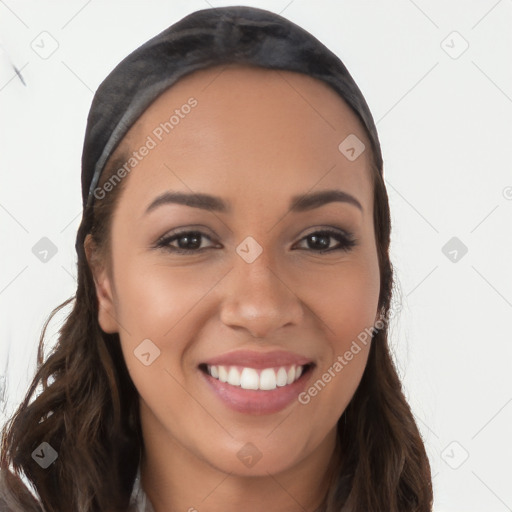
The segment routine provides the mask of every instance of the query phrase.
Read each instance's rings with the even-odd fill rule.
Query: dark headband
[[[88,118],[82,157],[82,194],[84,215],[94,202],[94,192],[106,163],[129,129],[155,99],[183,76],[200,69],[230,63],[243,63],[265,68],[300,72],[323,81],[332,86],[358,116],[367,132],[377,168],[382,174],[382,158],[378,136],[371,112],[361,92],[341,60],[310,33],[281,16],[266,10],[243,5],[199,10],[188,15],[142,45],[121,61],[100,85],[93,99]],[[83,243],[86,227],[83,223],[77,238],[77,247]]]

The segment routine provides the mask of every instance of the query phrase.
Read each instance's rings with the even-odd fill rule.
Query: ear
[[[92,273],[94,280],[99,309],[98,314],[98,323],[103,331],[110,334],[119,332],[118,323],[116,319],[116,312],[113,297],[111,279],[107,271],[106,264],[100,256],[97,247],[90,234],[87,234],[84,243],[84,248],[88,263]]]

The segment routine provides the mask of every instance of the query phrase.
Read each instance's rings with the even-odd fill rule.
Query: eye
[[[211,241],[211,238],[207,235],[199,231],[185,231],[162,237],[156,244],[156,248],[163,248],[172,252],[181,253],[186,253],[201,252],[208,247],[201,247],[201,241],[206,238]],[[177,241],[177,247],[170,243]]]
[[[341,250],[348,251],[357,244],[351,233],[338,231],[329,229],[323,229],[309,234],[298,242],[306,241],[308,246],[305,250],[311,250],[312,252],[323,253]],[[212,245],[204,247],[201,242],[206,239],[212,242],[211,238],[202,231],[184,231],[165,236],[159,239],[155,246],[174,253],[188,254],[202,252],[206,249],[219,246]],[[333,239],[338,242],[337,246],[332,247],[331,243]]]
[[[346,233],[339,231],[327,229],[317,231],[313,232],[304,237],[301,241],[307,241],[308,248],[315,252],[322,253],[341,250],[348,251],[357,244],[351,233]],[[332,238],[338,241],[338,245],[334,247],[331,247]]]

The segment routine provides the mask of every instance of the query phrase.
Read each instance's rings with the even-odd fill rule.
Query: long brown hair
[[[36,373],[22,402],[2,430],[0,469],[0,510],[14,512],[106,512],[126,510],[144,445],[140,426],[138,393],[129,375],[121,349],[119,335],[103,333],[98,323],[98,304],[93,276],[83,248],[83,239],[90,234],[101,258],[109,258],[112,216],[126,181],[122,180],[102,200],[85,209],[78,233],[77,290],[75,295],[53,310],[43,328],[39,343]],[[338,446],[333,462],[332,482],[321,508],[323,512],[431,512],[433,499],[430,467],[423,441],[402,389],[388,344],[388,322],[394,285],[393,270],[389,255],[391,225],[388,198],[382,174],[382,158],[376,131],[365,128],[370,139],[373,164],[371,170],[374,198],[374,228],[380,271],[379,311],[384,321],[381,328],[373,334],[367,364],[359,386],[338,423]],[[267,66],[260,52],[257,62],[247,55],[245,62],[263,67],[298,70],[330,83],[332,65],[321,70],[319,53],[314,55],[314,67],[306,54],[300,56],[294,42],[287,43],[285,34],[279,67],[270,57]],[[44,359],[44,341],[46,329],[53,316],[70,303],[73,307],[59,331],[58,339],[51,353]],[[46,469],[41,468],[32,455],[45,441],[58,453],[58,458]],[[126,159],[122,143],[103,169],[99,185],[105,183]],[[350,105],[359,115],[368,116],[367,107],[359,90],[352,84]],[[216,35],[225,50],[227,43],[237,45],[230,32],[223,39],[224,24]],[[200,46],[206,55],[208,44],[191,40],[189,33],[187,44]],[[257,9],[236,7],[238,14],[264,12]],[[285,19],[265,10],[275,23]],[[210,55],[204,58],[205,67],[216,60]],[[227,62],[228,50],[215,63]],[[25,477],[33,488],[32,493],[22,481]],[[220,9],[206,9],[198,13],[207,13]],[[252,45],[263,44],[260,37]]]

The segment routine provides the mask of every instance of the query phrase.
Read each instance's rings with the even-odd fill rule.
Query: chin
[[[274,474],[283,472],[293,467],[299,460],[298,442],[291,442],[289,446],[284,446],[281,442],[278,447],[276,442],[273,443],[263,437],[261,441],[255,439],[252,441],[247,441],[242,444],[237,442],[235,447],[231,446],[227,446],[223,449],[217,449],[215,453],[209,453],[205,460],[217,470],[236,476],[240,476],[267,477],[269,473]]]

